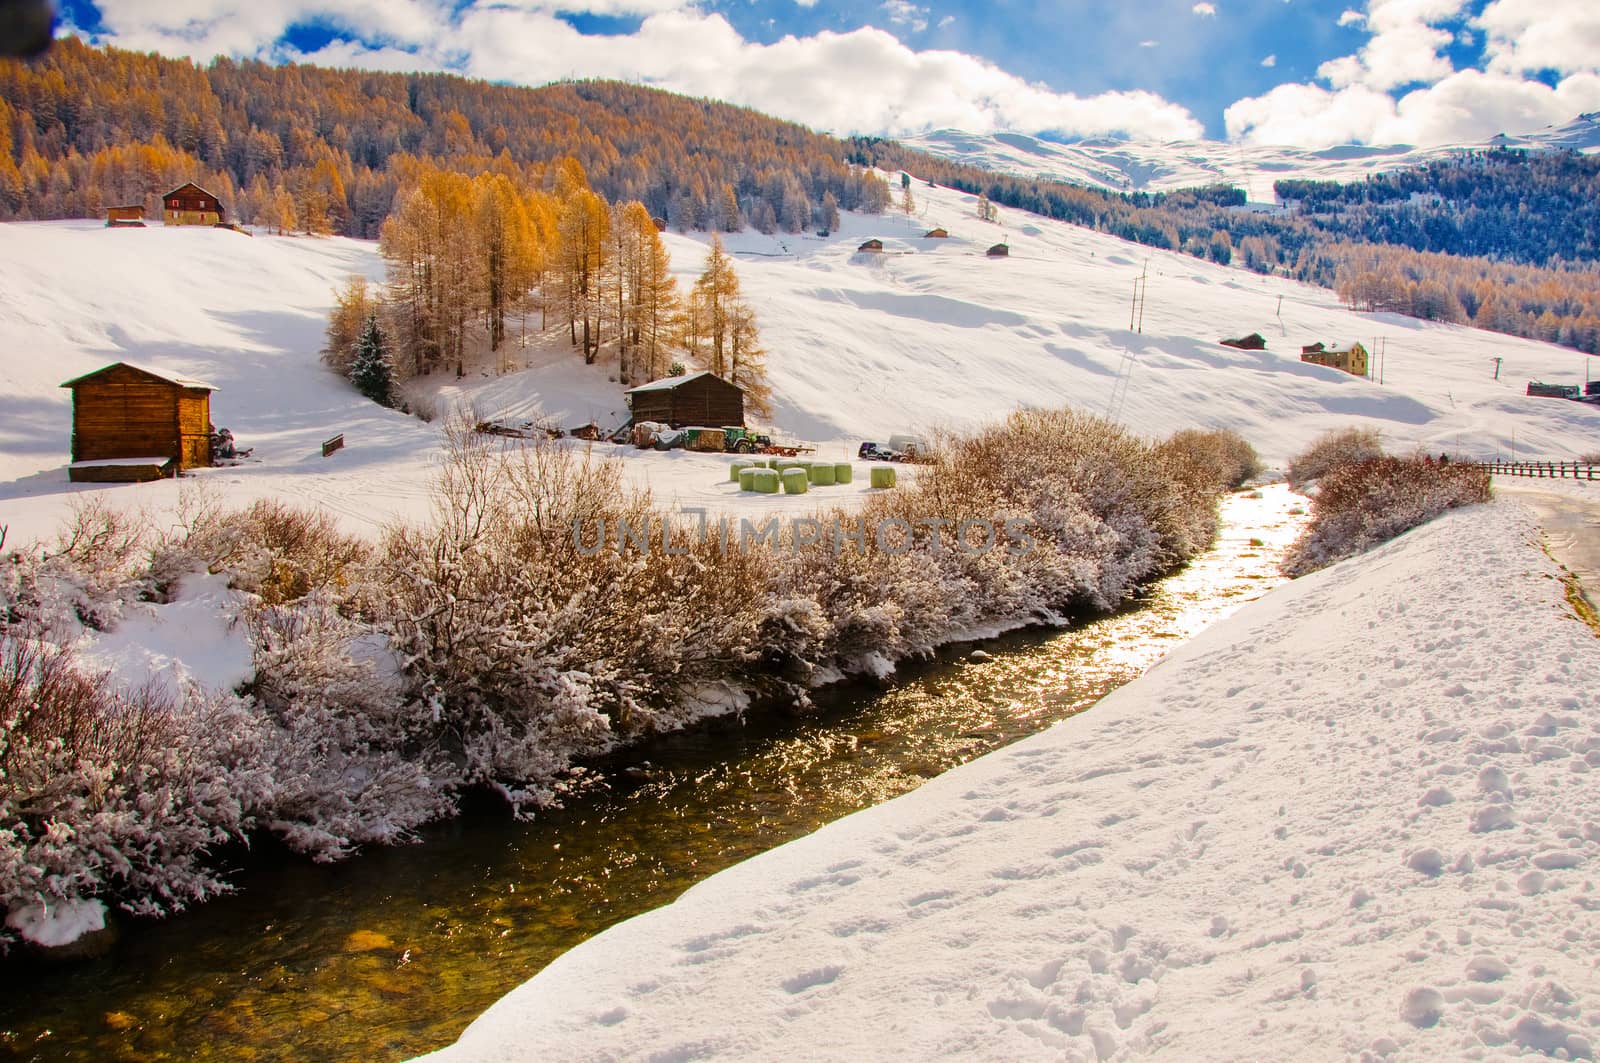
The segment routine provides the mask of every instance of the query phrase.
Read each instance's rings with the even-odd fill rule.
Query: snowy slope
[[[1347,145],[1314,149],[1209,141],[1141,142],[1112,139],[1087,139],[1064,143],[1015,132],[973,134],[955,130],[938,130],[901,139],[906,146],[952,161],[1031,178],[1062,181],[1116,192],[1163,191],[1222,183],[1244,188],[1251,202],[1273,202],[1273,181],[1295,178],[1348,182],[1363,180],[1368,174],[1411,166],[1458,151],[1495,146],[1530,148],[1566,148],[1587,152],[1600,151],[1600,114],[1585,114],[1562,126],[1554,126],[1523,135],[1499,135],[1484,143],[1417,148],[1406,145]]]
[[[1593,678],[1600,666],[1600,640],[1571,614],[1525,509],[1500,503],[1452,514],[1370,554],[1287,585],[1209,629],[1085,714],[704,881],[673,903],[579,945],[483,1015],[437,1063],[550,1059],[1103,1059],[1155,1055],[1184,1060],[1345,1058],[1496,1059],[1528,1052],[1589,1059],[1600,1040],[1600,902],[1593,883],[1600,866],[1600,707]]]
[[[1599,408],[1522,397],[1527,380],[1582,381],[1585,356],[1549,345],[1398,317],[1350,313],[1329,292],[1132,245],[1081,229],[1005,210],[998,225],[977,221],[972,197],[917,185],[920,216],[847,217],[834,236],[735,234],[728,238],[768,347],[778,433],[819,443],[828,457],[848,457],[860,439],[970,425],[1030,404],[1070,404],[1115,417],[1151,435],[1194,424],[1236,427],[1272,462],[1282,462],[1324,429],[1360,421],[1383,429],[1392,447],[1562,457],[1593,450]],[[268,495],[326,507],[359,532],[426,513],[439,427],[367,403],[317,361],[333,290],[348,273],[382,274],[375,244],[341,239],[281,238],[192,229],[109,230],[90,222],[7,224],[0,236],[0,524],[10,524],[13,541],[51,534],[73,500],[87,493],[162,513],[185,487],[211,486],[239,504]],[[251,461],[163,484],[99,487],[66,482],[71,406],[60,382],[122,358],[215,382],[212,419],[256,451]],[[614,363],[583,366],[554,331],[508,350],[502,363],[420,381],[441,410],[462,402],[484,416],[547,417],[559,424],[617,423],[624,407]],[[670,504],[727,509],[812,506],[822,495],[753,499],[730,490],[717,458],[598,449],[628,455],[630,475]],[[1371,341],[1387,336],[1384,386],[1297,361],[1302,343]],[[705,236],[667,235],[675,269],[686,282],[702,268]],[[1128,329],[1131,286],[1149,262],[1142,334]],[[1253,331],[1264,333],[1272,350],[1242,353],[1215,341]],[[347,449],[323,460],[319,443],[343,432]],[[884,255],[857,254],[868,235],[885,239]],[[1004,238],[1011,257],[989,260],[982,251]],[[921,238],[935,224],[951,230],[948,241]]]

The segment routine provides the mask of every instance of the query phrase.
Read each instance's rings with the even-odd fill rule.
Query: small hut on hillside
[[[224,224],[226,220],[225,213],[217,197],[191,181],[163,195],[163,224],[168,225],[194,225],[215,226]]]
[[[119,362],[61,384],[73,392],[73,426],[69,475],[73,482],[116,482],[148,480],[211,464],[209,396],[216,387],[204,382]]]
[[[858,253],[881,253],[885,249],[881,239],[873,238],[862,243],[858,248]]]
[[[994,245],[989,248],[985,254],[989,257],[1007,257],[1009,254],[1009,248],[1008,244],[1002,242]]]
[[[923,238],[930,239],[945,239],[949,237],[948,231],[941,227],[937,227],[926,232]]]
[[[674,428],[693,426],[744,426],[744,395],[742,389],[707,370],[681,376],[664,378],[630,389],[625,395],[635,423],[645,421],[663,422]]]
[[[145,227],[146,208],[141,204],[116,206],[106,208],[107,217],[106,222],[107,227]]]

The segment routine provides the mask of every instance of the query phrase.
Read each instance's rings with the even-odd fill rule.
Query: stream
[[[258,855],[232,878],[239,892],[163,922],[126,921],[116,947],[105,958],[55,966],[18,958],[0,961],[0,1057],[33,1060],[397,1060],[444,1046],[489,1005],[568,949],[619,921],[661,905],[722,868],[815,830],[830,821],[913,790],[930,777],[1080,713],[1205,627],[1280,582],[1277,560],[1303,524],[1298,497],[1275,485],[1225,499],[1223,531],[1213,549],[1124,609],[1067,630],[1026,630],[981,643],[991,660],[969,661],[972,644],[948,648],[932,661],[905,666],[889,687],[848,685],[819,697],[816,711],[728,718],[650,742],[608,772],[607,782],[526,824],[512,821],[500,806],[467,807],[457,819],[427,828],[416,845],[371,849],[342,864],[322,867],[285,854]]]

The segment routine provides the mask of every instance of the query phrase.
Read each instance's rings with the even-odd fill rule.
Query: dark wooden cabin
[[[70,480],[95,482],[145,480],[211,464],[209,396],[216,389],[210,384],[124,363],[116,363],[60,385],[73,391],[73,423]]]
[[[665,378],[633,388],[626,393],[634,422],[651,421],[664,423],[676,428],[695,426],[718,427],[744,425],[744,396],[741,388],[706,370],[682,376]]]
[[[216,196],[190,181],[163,196],[163,224],[168,225],[195,225],[216,226],[226,223],[225,212]]]
[[[106,223],[108,227],[145,227],[145,217],[146,213],[144,205],[125,205],[106,208],[107,218]]]
[[[880,239],[873,238],[862,243],[858,248],[858,253],[881,253],[884,249],[884,245]]]
[[[937,227],[926,232],[924,238],[927,239],[945,239],[949,237],[948,231],[941,227]]]
[[[997,243],[989,248],[985,254],[989,257],[1007,257],[1009,254],[1009,246],[1005,243]]]

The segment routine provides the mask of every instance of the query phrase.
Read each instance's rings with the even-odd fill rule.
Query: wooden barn
[[[73,425],[69,478],[76,482],[114,482],[147,480],[211,464],[209,396],[216,389],[207,383],[119,362],[62,384],[73,392]]]
[[[948,231],[941,227],[937,227],[926,232],[924,238],[927,239],[947,239],[949,235]]]
[[[630,389],[626,395],[634,422],[653,421],[667,424],[674,428],[694,426],[744,426],[744,397],[742,389],[708,371],[701,371],[681,376],[664,378]]]
[[[195,225],[214,226],[224,224],[226,220],[224,210],[216,196],[190,181],[163,196],[163,221],[165,225]]]
[[[107,227],[145,227],[146,208],[141,204],[107,207],[106,212],[107,216],[106,223]]]
[[[858,253],[881,253],[885,249],[881,239],[873,238],[862,243],[858,248]]]
[[[1009,246],[1005,243],[997,243],[989,248],[985,254],[989,257],[1007,257],[1009,254]]]

